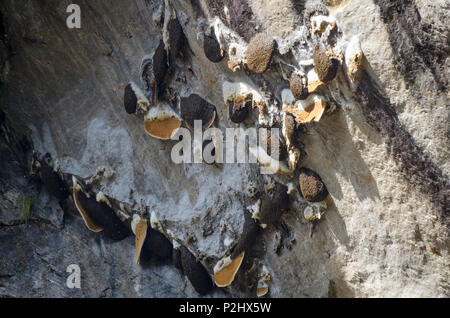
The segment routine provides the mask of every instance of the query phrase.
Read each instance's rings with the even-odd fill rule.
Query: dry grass
[[[25,193],[20,193],[18,199],[18,204],[24,214],[23,220],[27,223],[31,217],[31,211],[34,204],[34,199],[30,196],[23,194]]]

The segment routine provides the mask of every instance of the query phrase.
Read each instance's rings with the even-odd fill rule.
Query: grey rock
[[[267,267],[271,271],[270,297],[448,297],[450,293],[449,250],[449,216],[448,67],[448,58],[441,58],[447,47],[449,11],[445,0],[432,1],[416,0],[400,7],[407,14],[398,16],[391,1],[324,0],[340,31],[329,35],[338,37],[326,44],[344,44],[354,36],[359,37],[365,57],[363,65],[368,81],[349,86],[344,69],[339,69],[336,78],[328,84],[327,98],[339,107],[298,137],[304,145],[305,155],[300,164],[319,173],[330,194],[327,200],[328,210],[310,238],[310,225],[302,216],[307,204],[295,190],[291,196],[290,211],[263,232],[248,260]],[[67,2],[18,1],[4,0],[0,5],[8,38],[1,41],[1,78],[5,85],[1,106],[15,130],[31,137],[34,149],[42,153],[49,152],[64,174],[89,178],[102,166],[114,175],[100,179],[93,188],[137,211],[143,206],[159,218],[165,230],[199,257],[210,274],[215,264],[236,243],[244,221],[242,211],[253,202],[244,195],[248,182],[264,183],[258,165],[223,164],[222,170],[203,164],[174,164],[169,157],[175,141],[163,142],[146,135],[141,115],[130,116],[123,109],[123,90],[127,82],[140,82],[139,66],[144,56],[153,54],[162,37],[161,26],[152,18],[161,6],[161,0],[134,0],[117,2],[80,0],[82,28],[70,30],[65,26]],[[0,296],[27,297],[199,297],[190,283],[168,260],[151,259],[140,267],[134,263],[134,237],[113,244],[101,233],[90,233],[69,200],[59,205],[41,185],[28,179],[27,168],[20,165],[4,142],[0,145]],[[197,39],[199,22],[226,16],[219,2],[201,0],[199,6],[192,6],[191,1],[172,2],[192,53],[173,61],[163,98],[172,101],[176,110],[176,98],[197,94],[216,105],[219,130],[230,126],[221,90],[223,80],[250,83],[279,106],[281,90],[289,87],[277,65],[262,75],[231,72],[225,63],[212,63],[203,55],[203,42]],[[247,0],[238,8],[229,0],[223,2],[231,11],[231,19],[223,22],[231,33],[224,36],[226,47],[233,40],[244,46],[257,32],[265,32],[274,37],[278,45],[277,58],[287,62],[280,67],[290,71],[290,64],[307,71],[313,43],[306,18],[327,13],[320,1],[307,1],[303,7],[289,0],[261,1]],[[209,296],[255,296],[238,282],[226,289],[215,289]],[[20,192],[32,196],[35,201],[31,218],[26,224],[17,201]],[[78,263],[82,272],[81,290],[67,288],[67,267]],[[275,175],[276,182],[287,184],[290,180]],[[426,46],[427,50],[415,50],[418,44]],[[440,256],[434,253],[429,244],[438,249]],[[372,107],[375,100],[380,107]]]

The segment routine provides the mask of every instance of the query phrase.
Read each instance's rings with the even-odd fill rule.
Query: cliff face
[[[271,272],[270,297],[448,297],[450,293],[449,256],[449,177],[448,36],[449,4],[444,1],[331,0],[325,1],[265,0],[171,1],[188,43],[182,55],[171,61],[171,73],[163,94],[166,101],[197,94],[216,106],[218,118],[215,125],[221,129],[238,126],[230,121],[221,88],[224,81],[247,83],[260,92],[275,108],[282,108],[282,90],[289,87],[289,76],[293,68],[310,68],[314,44],[321,43],[344,55],[354,36],[358,37],[364,57],[359,68],[360,75],[354,84],[349,79],[343,55],[337,74],[324,93],[335,109],[301,133],[302,155],[298,167],[307,167],[319,173],[330,194],[326,201],[328,209],[310,236],[311,226],[302,213],[309,204],[300,196],[297,177],[270,176],[279,183],[296,185],[288,210],[275,225],[267,226],[246,259],[245,269],[260,271],[263,265]],[[153,55],[163,36],[165,4],[161,0],[97,1],[78,0],[81,11],[81,29],[67,29],[66,22],[68,1],[1,1],[0,6],[3,23],[1,50],[3,92],[0,191],[0,296],[161,297],[198,297],[188,280],[167,260],[152,258],[140,265],[135,264],[133,235],[120,242],[111,242],[102,234],[88,231],[70,199],[59,204],[41,184],[28,178],[31,150],[50,154],[70,187],[70,175],[87,178],[97,175],[92,189],[102,192],[129,214],[138,211],[154,212],[172,238],[191,249],[212,275],[214,265],[240,237],[246,207],[255,203],[246,194],[250,181],[262,187],[268,178],[261,175],[258,164],[223,164],[222,169],[204,164],[174,164],[170,157],[175,141],[160,141],[145,134],[142,115],[128,115],[123,108],[124,87],[132,80],[144,88],[140,67],[143,57]],[[214,24],[222,33],[226,51],[234,43],[243,48],[260,31],[274,37],[278,47],[269,70],[259,76],[242,67],[234,73],[228,66],[229,52],[220,63],[213,63],[204,56],[203,35]],[[215,289],[210,296],[255,296],[254,281],[243,269],[229,289]],[[336,25],[329,34],[315,35],[311,21],[318,16],[335,17]],[[78,263],[82,274],[82,289],[68,289],[66,267]],[[31,196],[34,202],[28,222],[23,222],[23,195]],[[241,127],[257,125],[257,110]]]

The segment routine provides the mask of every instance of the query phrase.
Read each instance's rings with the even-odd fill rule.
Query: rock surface
[[[217,128],[235,127],[228,119],[228,105],[224,105],[221,88],[224,80],[246,82],[259,89],[275,108],[280,106],[281,90],[289,87],[288,65],[302,66],[310,61],[314,34],[309,33],[310,16],[330,13],[337,19],[339,32],[331,35],[328,44],[337,47],[358,35],[364,54],[363,73],[358,84],[349,84],[342,69],[328,85],[328,96],[337,107],[299,137],[304,145],[300,166],[308,167],[320,175],[330,194],[326,202],[329,208],[310,237],[310,224],[302,216],[307,203],[300,195],[297,184],[291,195],[290,211],[283,214],[280,222],[265,229],[242,268],[267,266],[272,274],[269,297],[450,297],[449,189],[448,78],[448,34],[449,6],[446,1],[338,0],[331,1],[173,0],[172,4],[190,47],[179,57],[170,61],[169,79],[163,98],[175,102],[176,98],[197,94],[217,107]],[[82,13],[81,29],[67,29],[66,2],[4,0],[0,4],[3,25],[0,36],[1,79],[4,84],[1,105],[9,124],[2,123],[0,150],[0,297],[199,297],[187,278],[167,260],[152,258],[140,265],[135,265],[133,236],[114,244],[102,234],[89,232],[69,199],[61,203],[51,197],[42,185],[29,178],[25,153],[32,151],[20,142],[15,144],[13,136],[27,136],[33,149],[43,154],[49,152],[63,174],[89,178],[102,168],[106,171],[93,188],[136,211],[145,209],[156,214],[165,229],[199,257],[211,275],[215,263],[238,241],[244,221],[242,211],[255,202],[245,195],[248,182],[255,182],[262,192],[267,178],[260,175],[258,164],[223,164],[222,169],[204,164],[174,164],[170,157],[175,141],[162,141],[151,138],[143,131],[143,117],[128,115],[123,108],[123,90],[132,80],[144,88],[139,67],[144,57],[153,55],[162,38],[164,2],[159,0],[132,0],[116,2],[79,0]],[[265,32],[276,39],[280,59],[285,60],[261,75],[229,70],[225,57],[220,63],[211,63],[205,55],[201,34],[215,19],[219,18],[225,46],[238,38],[239,45],[246,45],[256,33]],[[206,296],[256,296],[239,272],[234,284],[226,289],[216,289]],[[82,289],[68,289],[66,267],[78,263],[82,272]],[[21,193],[33,198],[31,217],[26,223],[18,199]],[[271,177],[285,184],[293,180],[276,175]]]

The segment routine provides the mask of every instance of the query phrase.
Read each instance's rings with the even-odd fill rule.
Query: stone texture
[[[330,86],[330,97],[338,107],[337,111],[324,117],[299,137],[305,146],[301,164],[318,172],[330,193],[327,199],[328,209],[311,238],[309,223],[301,216],[307,204],[296,190],[291,195],[290,211],[283,214],[279,222],[267,228],[246,257],[244,270],[254,263],[267,265],[272,275],[270,297],[449,297],[449,205],[448,74],[447,41],[449,10],[445,0],[381,1],[325,1],[331,14],[337,18],[342,42],[358,35],[365,58],[363,62],[364,73],[357,85],[348,87],[344,72],[339,72]],[[226,240],[238,241],[244,221],[242,212],[249,203],[244,193],[249,181],[262,183],[258,165],[223,164],[222,171],[213,166],[195,164],[175,165],[169,160],[173,143],[156,140],[146,135],[141,116],[128,116],[123,108],[123,91],[128,81],[140,81],[139,66],[144,56],[153,54],[161,39],[161,27],[153,19],[162,1],[128,0],[111,5],[108,1],[77,1],[82,10],[82,29],[70,30],[65,26],[66,2],[5,0],[0,3],[7,38],[1,37],[2,80],[5,84],[1,107],[15,130],[32,138],[34,148],[43,154],[49,152],[64,173],[90,177],[102,166],[115,173],[113,177],[101,179],[95,188],[138,211],[141,204],[157,214],[163,225],[201,259],[211,275],[213,264],[227,252]],[[60,206],[41,185],[28,180],[27,173],[15,159],[21,147],[9,149],[1,142],[0,199],[0,296],[27,297],[199,297],[187,278],[167,260],[152,258],[142,266],[135,265],[133,236],[115,244],[100,234],[87,230],[80,216],[71,208],[70,199]],[[212,64],[204,55],[203,41],[197,40],[197,19],[218,17],[247,44],[256,33],[264,31],[276,38],[282,52],[292,52],[281,56],[291,64],[310,59],[312,46],[306,27],[310,15],[327,13],[321,1],[276,1],[277,7],[291,7],[283,22],[269,1],[195,1],[172,1],[192,52],[185,61],[174,60],[163,98],[171,99],[170,90],[184,98],[195,92],[217,106],[220,130],[226,128],[228,107],[224,105],[220,87],[224,79],[251,82],[274,101],[279,100],[281,90],[290,86],[275,69],[260,75],[232,72],[222,63]],[[82,290],[71,290],[66,287],[66,267],[78,263],[82,270]],[[31,219],[25,225],[17,200],[21,192],[36,198]],[[208,296],[255,296],[235,282],[229,289],[215,289]],[[278,182],[290,181],[275,175]]]

